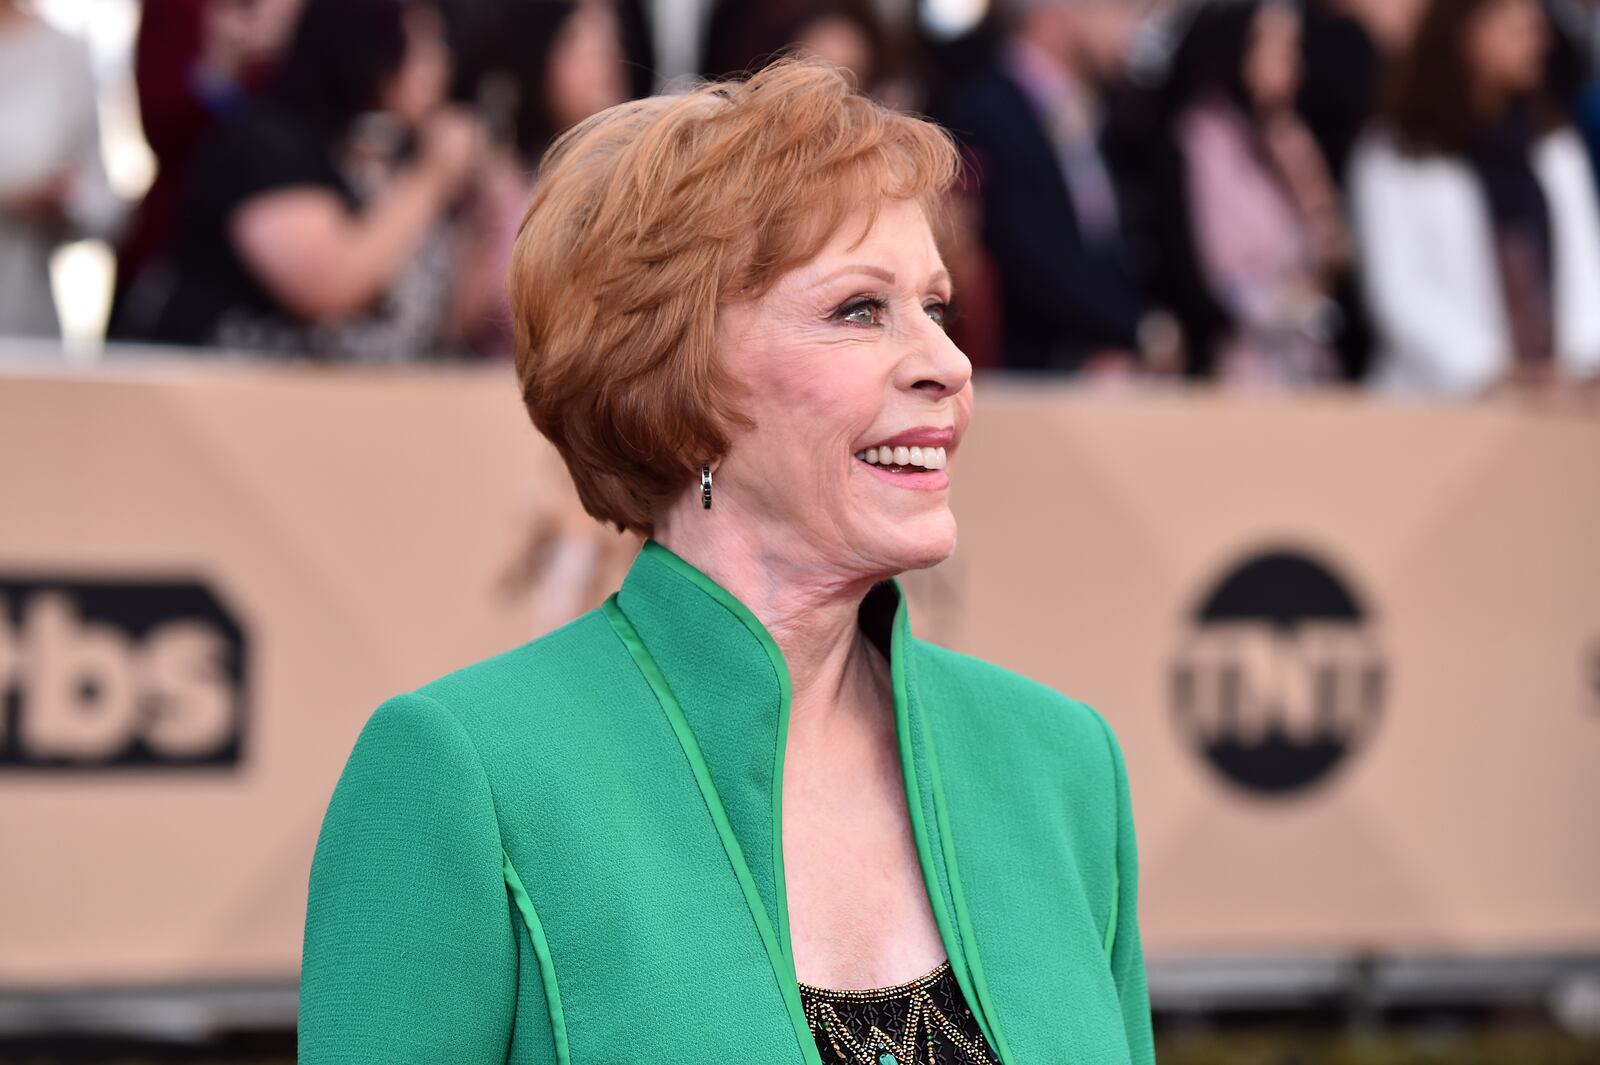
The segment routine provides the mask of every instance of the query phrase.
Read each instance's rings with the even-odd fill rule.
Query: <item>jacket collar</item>
[[[807,1062],[820,1063],[799,1003],[790,937],[782,853],[782,778],[792,690],[788,668],[773,637],[743,603],[697,568],[651,539],[632,565],[620,589],[602,609],[662,704],[694,773],[771,960]],[[913,646],[903,592],[897,580],[877,584],[863,601],[860,616],[865,632],[889,658],[893,680],[896,728],[907,801],[924,882],[953,971],[991,1044],[1006,1061],[1003,1033],[993,1031],[993,1011],[973,947],[940,788],[937,757],[910,663]]]

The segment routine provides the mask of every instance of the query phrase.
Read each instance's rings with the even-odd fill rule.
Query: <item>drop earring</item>
[[[710,509],[712,505],[712,494],[713,484],[711,468],[709,465],[702,465],[701,475],[702,504],[704,509]]]

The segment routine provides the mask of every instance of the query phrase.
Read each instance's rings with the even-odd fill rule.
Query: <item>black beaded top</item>
[[[835,1065],[994,1065],[995,1060],[946,960],[928,973],[912,981],[890,987],[859,990],[832,990],[799,983],[802,1005],[823,1062]]]

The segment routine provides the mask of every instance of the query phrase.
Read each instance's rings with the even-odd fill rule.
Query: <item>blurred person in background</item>
[[[537,180],[538,160],[557,135],[589,116],[635,96],[628,51],[630,15],[607,0],[502,0],[473,22],[464,40],[456,96],[474,100],[491,133],[491,145],[481,165],[477,192],[465,221],[457,315],[465,344],[477,352],[509,358],[512,353],[509,301],[503,284],[518,229]]]
[[[1198,10],[1179,47],[1167,83],[1171,130],[1184,176],[1184,201],[1179,207],[1190,228],[1202,282],[1227,319],[1211,347],[1212,375],[1223,383],[1241,386],[1296,387],[1331,381],[1338,377],[1338,362],[1330,344],[1342,320],[1329,295],[1334,278],[1347,266],[1351,251],[1337,190],[1317,144],[1293,108],[1301,77],[1300,13],[1287,0],[1236,0]]]
[[[224,127],[195,161],[183,225],[174,248],[175,283],[159,314],[154,334],[161,342],[374,362],[414,359],[438,350],[450,327],[455,300],[455,239],[447,215],[468,191],[483,151],[484,135],[475,117],[444,104],[452,62],[439,9],[419,0],[308,0],[272,90],[242,118]]]
[[[35,337],[60,337],[60,327],[51,290],[49,266],[53,252],[61,243],[87,236],[113,238],[124,216],[124,206],[109,187],[100,150],[95,81],[87,49],[81,42],[47,25],[17,0],[0,0],[0,165],[0,334]]]
[[[1345,187],[1351,151],[1376,114],[1382,85],[1414,31],[1424,0],[1306,0],[1303,9],[1302,50],[1304,70],[1298,101],[1299,112],[1320,147],[1339,192],[1345,217],[1349,218]],[[1348,269],[1337,275],[1331,294],[1344,320],[1337,344],[1342,378],[1355,383],[1368,372],[1373,344],[1371,320],[1355,269]]]
[[[708,19],[702,54],[702,69],[709,78],[756,71],[784,54],[802,54],[827,61],[847,71],[860,89],[893,106],[904,108],[916,103],[915,94],[898,75],[892,35],[872,0],[774,0],[758,4],[743,0],[714,0]]]
[[[1388,70],[1403,52],[1413,33],[1425,0],[1305,0],[1303,12],[1303,72],[1298,101],[1299,111],[1321,147],[1335,180],[1343,184],[1348,160],[1358,138],[1376,114],[1381,87]]]
[[[1009,369],[1063,371],[1121,377],[1147,365],[1170,370],[1181,360],[1182,341],[1172,316],[1153,304],[1131,264],[1116,174],[1103,149],[1103,93],[1123,79],[1134,33],[1148,6],[1138,0],[1026,0],[1010,13],[1009,26],[990,66],[958,86],[934,108],[939,118],[962,142],[976,169],[983,209],[983,239],[995,261],[1002,297],[1004,332],[1002,364]]]
[[[112,339],[139,340],[150,327],[151,313],[172,279],[164,261],[185,202],[184,178],[200,145],[225,121],[239,116],[269,79],[272,66],[295,23],[302,0],[142,0],[134,68],[142,130],[157,164],[154,179],[137,208],[128,232],[117,250],[117,270],[109,335]]]
[[[995,262],[983,242],[983,212],[982,191],[976,180],[977,168],[966,161],[946,197],[943,215],[937,222],[936,235],[956,291],[960,292],[959,304],[953,302],[947,316],[947,328],[954,342],[962,349],[977,372],[1001,367],[1004,341],[1002,297]]]
[[[1557,46],[1552,57],[1552,90],[1561,98],[1567,101],[1572,111],[1575,124],[1587,147],[1592,167],[1600,179],[1600,0],[1547,0],[1547,6],[1556,35]]]
[[[1600,371],[1600,206],[1585,148],[1546,89],[1546,60],[1551,28],[1537,0],[1432,0],[1396,73],[1380,127],[1362,141],[1353,159],[1351,182],[1362,271],[1381,345],[1372,380],[1378,388],[1434,395],[1467,395],[1502,385],[1545,385]]]

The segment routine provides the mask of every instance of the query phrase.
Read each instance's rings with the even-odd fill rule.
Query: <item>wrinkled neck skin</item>
[[[697,484],[658,518],[652,537],[718,583],[746,606],[772,635],[788,666],[793,694],[791,713],[796,726],[826,721],[843,709],[865,709],[888,698],[888,665],[858,627],[858,611],[862,600],[876,582],[895,575],[893,571],[874,570],[860,561],[845,564],[824,557],[793,530],[765,528],[759,517],[745,513],[736,499],[715,498],[712,510],[703,509]]]

